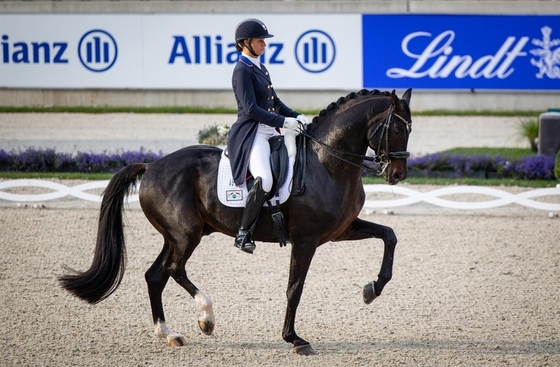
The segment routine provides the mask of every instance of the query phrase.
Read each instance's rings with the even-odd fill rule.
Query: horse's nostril
[[[396,181],[400,181],[404,179],[405,177],[403,173],[404,172],[399,171],[395,171],[393,174],[393,179]]]

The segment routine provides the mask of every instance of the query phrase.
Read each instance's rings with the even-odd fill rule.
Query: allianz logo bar
[[[168,64],[233,64],[238,61],[239,53],[235,48],[235,43],[224,43],[222,35],[192,35],[188,36],[180,35],[174,35],[170,55],[168,59]],[[303,69],[313,74],[327,70],[334,62],[336,53],[336,47],[334,41],[326,32],[319,30],[310,30],[303,33],[297,40],[295,47],[295,58],[298,65]],[[284,64],[287,51],[284,43],[267,41],[267,46],[264,53],[260,58],[261,62],[267,64]]]
[[[1,36],[0,48],[2,52],[2,56],[0,60],[5,64],[14,63],[16,64],[21,63],[27,64],[32,63],[36,64],[41,63],[68,64],[67,52],[68,42],[54,42],[50,43],[46,42],[18,42],[10,43],[9,35],[5,34]]]
[[[239,54],[235,47],[235,42],[224,44],[222,41],[223,37],[220,35],[213,36],[207,35],[194,35],[187,37],[180,35],[174,35],[170,55],[168,60],[168,64],[222,64],[224,63],[231,64],[238,62]],[[282,43],[268,43],[265,52],[259,60],[264,63],[275,64],[283,64],[284,60],[280,58],[280,54],[284,47]]]
[[[5,34],[1,36],[0,48],[2,55],[0,59],[3,64],[68,64],[70,52],[68,49],[69,42],[25,42],[21,41],[11,42],[9,35]],[[112,35],[105,31],[98,29],[87,31],[81,38],[78,45],[78,56],[80,61],[84,67],[93,72],[102,72],[107,70],[113,66],[117,59],[118,53],[118,47],[116,42]]]
[[[334,63],[336,56],[336,46],[332,38],[325,32],[321,30],[307,30],[296,41],[294,51],[288,51],[283,42],[269,42],[261,59],[261,63],[281,65],[286,64],[286,57],[294,57],[297,64],[305,71],[311,73],[320,73],[330,68]],[[172,35],[173,41],[167,59],[167,64],[184,65],[193,65],[198,64],[209,65],[232,64],[238,62],[239,54],[233,42],[225,43],[221,35]],[[5,34],[1,36],[0,49],[0,63],[7,64],[67,64],[72,61],[73,54],[68,48],[69,42],[22,41],[24,40],[11,41],[9,35]],[[106,30],[98,29],[93,29],[82,35],[77,46],[77,53],[80,63],[88,70],[94,72],[103,72],[108,70],[116,63],[119,53],[119,46],[116,39]]]

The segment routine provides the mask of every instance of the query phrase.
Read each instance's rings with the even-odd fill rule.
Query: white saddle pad
[[[244,207],[248,192],[247,187],[245,182],[241,187],[236,186],[233,180],[233,176],[231,170],[229,158],[222,153],[220,161],[217,182],[218,197],[221,203],[230,207]],[[294,157],[289,157],[289,165],[287,178],[284,184],[279,191],[278,196],[273,197],[270,201],[274,204],[277,200],[281,203],[283,203],[289,198],[291,190],[293,173]],[[266,207],[269,204],[265,203]]]

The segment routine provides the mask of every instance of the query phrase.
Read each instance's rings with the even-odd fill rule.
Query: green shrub
[[[200,130],[197,135],[197,139],[200,144],[215,145],[213,146],[223,145],[227,145],[227,135],[230,128],[228,125],[223,126],[219,125],[216,125]]]
[[[532,151],[537,152],[538,150],[539,121],[537,117],[527,117],[521,119],[521,122],[519,134],[522,139],[527,139],[530,145]]]

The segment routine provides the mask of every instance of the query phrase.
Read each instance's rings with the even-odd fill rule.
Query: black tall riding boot
[[[243,251],[252,254],[256,246],[252,238],[252,237],[257,219],[266,197],[267,193],[262,188],[262,181],[260,177],[257,177],[254,182],[253,186],[249,192],[247,198],[246,203],[241,222],[241,226],[236,237],[234,245]]]

